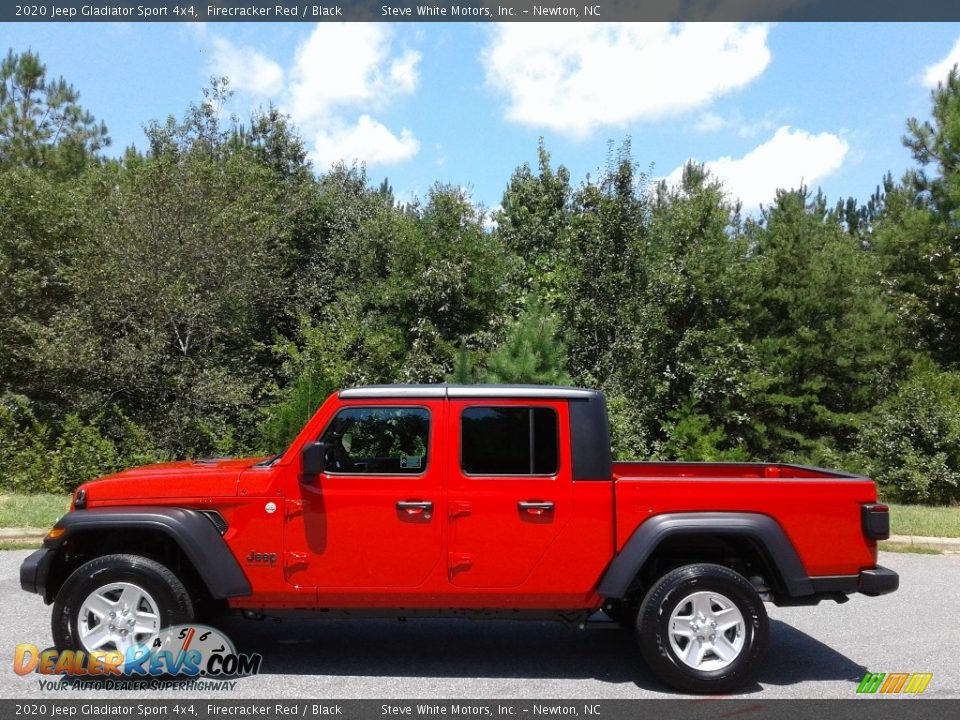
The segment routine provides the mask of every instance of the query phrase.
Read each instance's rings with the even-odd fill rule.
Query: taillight
[[[865,537],[869,539],[878,540],[884,540],[888,538],[890,534],[889,509],[887,505],[876,503],[870,503],[861,505],[861,512],[862,530]]]

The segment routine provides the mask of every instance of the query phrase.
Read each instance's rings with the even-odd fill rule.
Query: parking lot
[[[675,697],[646,671],[629,633],[612,629],[573,630],[554,623],[486,622],[453,620],[369,621],[248,621],[237,618],[219,624],[242,651],[264,654],[261,675],[238,680],[229,698],[654,698]],[[960,582],[960,555],[882,554],[880,562],[901,574],[901,590],[879,599],[854,596],[844,606],[829,602],[810,608],[769,608],[772,634],[769,658],[756,683],[744,693],[750,698],[850,698],[865,672],[933,672],[925,697],[960,698],[960,668],[954,650],[960,646],[957,593]],[[125,693],[101,691],[41,691],[36,675],[19,677],[12,670],[15,645],[28,641],[42,648],[51,645],[50,610],[38,597],[19,590],[18,567],[28,551],[0,551],[0,599],[5,627],[0,650],[0,698],[126,697]],[[135,697],[165,697],[160,692]]]

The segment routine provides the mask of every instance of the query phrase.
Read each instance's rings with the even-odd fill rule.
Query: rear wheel
[[[740,687],[750,681],[764,658],[768,644],[769,622],[762,600],[747,579],[726,567],[710,564],[686,565],[671,571],[656,582],[642,603],[637,620],[638,638],[643,656],[653,672],[665,683],[682,691],[698,693],[725,693]]]
[[[115,650],[122,652],[137,644],[150,646],[164,627],[191,622],[194,616],[193,603],[182,582],[165,566],[153,560],[135,555],[106,555],[84,564],[71,574],[60,589],[53,609],[52,628],[55,645],[60,650],[108,651]]]

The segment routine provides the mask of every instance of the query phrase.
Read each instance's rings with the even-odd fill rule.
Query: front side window
[[[558,424],[556,411],[551,408],[537,407],[491,406],[465,408],[461,416],[461,467],[464,473],[472,475],[552,475],[558,471]]]
[[[430,421],[430,413],[426,408],[404,407],[355,407],[339,410],[319,440],[327,445],[326,472],[338,474],[421,474],[427,467]]]

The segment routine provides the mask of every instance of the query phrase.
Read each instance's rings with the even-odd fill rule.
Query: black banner
[[[548,718],[578,718],[582,720],[716,720],[720,718],[810,720],[922,720],[956,717],[960,702],[952,700],[880,698],[841,700],[730,700],[706,698],[667,700],[386,700],[295,700],[177,699],[165,700],[84,700],[44,699],[29,701],[0,700],[0,717],[65,718],[188,718],[196,720],[246,718],[278,719],[299,717],[311,720],[337,718],[348,720],[380,720],[386,718],[407,718],[414,720],[437,718],[508,720],[542,720]]]
[[[898,21],[960,21],[960,4],[954,0],[547,0],[540,2],[505,0],[490,2],[483,0],[410,2],[403,0],[343,0],[336,2],[305,0],[243,0],[195,2],[191,0],[101,0],[97,2],[83,2],[79,0],[37,0],[33,2],[2,3],[0,21],[27,22],[313,22],[336,21],[437,22],[584,22],[611,21]]]

